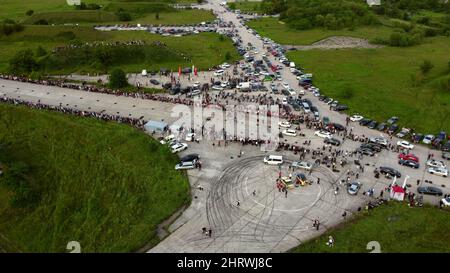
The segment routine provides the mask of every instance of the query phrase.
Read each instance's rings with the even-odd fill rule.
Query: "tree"
[[[120,69],[114,69],[111,73],[109,79],[109,87],[112,88],[122,88],[128,86],[128,83],[126,75],[124,71]]]
[[[155,15],[155,19],[158,20],[160,19],[159,14],[159,13],[158,11]]]
[[[431,62],[430,60],[424,60],[422,64],[420,65],[420,69],[423,75],[427,74],[434,66]]]
[[[28,16],[30,16],[34,14],[34,11],[32,10],[28,10],[28,12],[27,10],[25,14]]]
[[[225,57],[226,61],[229,61],[231,58],[232,57],[230,52],[226,52]]]
[[[229,4],[229,8],[232,10],[235,10],[236,8],[236,4],[233,2]]]
[[[41,46],[37,46],[39,47],[36,50],[36,57],[41,57],[47,54],[46,50]]]
[[[203,2],[203,0],[197,0],[198,5],[199,4],[202,4]]]
[[[10,59],[9,63],[9,67],[10,71],[14,74],[27,74],[33,71],[38,69],[38,65],[35,59],[34,59],[32,50],[28,49],[27,50],[23,50],[19,51]]]

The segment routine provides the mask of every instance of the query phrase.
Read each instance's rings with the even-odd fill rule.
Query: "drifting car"
[[[311,170],[313,166],[313,164],[309,162],[303,161],[297,162],[299,161],[294,161],[293,163],[292,161],[291,168],[295,169],[298,168],[307,170]]]
[[[397,146],[399,146],[406,149],[412,150],[414,147],[415,146],[407,141],[398,141],[397,144]]]
[[[351,195],[357,195],[357,194],[361,187],[361,183],[356,181],[349,183],[347,187],[347,192]]]
[[[317,130],[319,131],[315,131],[314,134],[314,135],[322,138],[332,138],[333,136],[334,135],[330,133],[330,132],[322,130]]]
[[[428,173],[437,175],[445,177],[449,176],[448,175],[448,170],[445,168],[435,167],[431,167],[427,169]]]

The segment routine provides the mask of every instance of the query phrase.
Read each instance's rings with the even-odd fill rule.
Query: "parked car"
[[[158,85],[161,83],[155,79],[151,79],[150,82],[151,83],[154,85]]]
[[[359,123],[361,126],[366,126],[371,122],[373,121],[370,119],[364,118],[360,120]]]
[[[400,159],[398,162],[400,165],[407,166],[409,167],[418,169],[419,167],[419,163],[416,163],[418,162],[412,160],[408,160]]]
[[[396,135],[397,137],[402,138],[409,134],[411,130],[410,128],[402,128],[402,130],[398,133]]]
[[[322,122],[324,126],[327,126],[330,122],[330,121],[329,117],[325,116],[322,118]]]
[[[450,160],[450,152],[443,152],[442,154],[442,158],[448,160]]]
[[[446,142],[442,147],[442,151],[450,151],[450,140]]]
[[[388,174],[391,176],[397,176],[395,177],[399,178],[401,177],[401,173],[398,171],[390,167],[380,167],[380,173],[385,175]]]
[[[325,138],[324,141],[324,143],[329,144],[336,146],[339,146],[341,144],[340,140],[339,140],[335,138]]]
[[[200,159],[198,154],[189,154],[180,158],[180,162],[191,161],[198,160]]]
[[[366,155],[373,156],[375,155],[375,153],[372,149],[366,148],[359,148],[355,150],[357,151],[355,152]]]
[[[370,129],[375,129],[377,127],[378,123],[378,122],[374,120],[370,122],[367,127]]]
[[[414,145],[410,143],[407,141],[402,140],[404,141],[399,141],[397,142],[397,146],[398,146],[402,148],[408,149],[410,150],[414,148]]]
[[[278,123],[279,127],[289,128],[291,127],[291,123],[287,121],[283,121]]]
[[[419,158],[415,155],[414,154],[410,154],[400,153],[398,156],[399,159],[406,160],[413,160],[411,161],[419,162]]]
[[[450,205],[450,196],[442,199],[441,200],[444,206],[449,207]]]
[[[361,121],[364,117],[360,115],[356,114],[355,114],[351,116],[350,119],[352,122],[356,122]]]
[[[387,123],[391,125],[395,123],[399,120],[399,118],[394,116],[394,117],[389,118],[387,121]]]
[[[443,194],[442,190],[439,189],[439,188],[428,186],[424,187],[418,187],[417,189],[418,193],[423,194],[427,194],[431,195],[442,196]]]
[[[349,183],[347,187],[347,192],[351,195],[357,195],[357,194],[361,187],[361,183],[356,181],[352,181],[354,182]]]
[[[371,137],[370,139],[369,137],[369,142],[374,143],[381,145],[385,147],[388,145],[388,141],[385,138],[381,137]]]
[[[430,134],[429,135],[425,135],[422,141],[425,144],[431,144],[432,142],[435,138],[435,136]]]
[[[396,124],[392,124],[389,128],[387,132],[391,134],[395,133],[398,129],[398,125]]]
[[[285,130],[284,131],[283,129],[282,134],[287,136],[296,137],[297,135],[296,131],[292,129],[287,129]]]
[[[176,163],[175,170],[194,169],[196,166],[197,160],[192,160],[194,161],[183,161],[177,164]]]
[[[172,153],[176,153],[184,150],[187,149],[188,145],[185,143],[184,143],[177,142],[170,146],[170,148]]]
[[[432,167],[446,168],[446,166],[444,162],[442,161],[437,160],[433,159],[431,159],[426,162],[426,164],[427,166]]]
[[[330,132],[322,130],[317,130],[319,131],[315,131],[314,135],[322,138],[332,138],[333,136],[334,135],[330,133]]]
[[[437,175],[445,177],[449,176],[448,175],[448,170],[446,168],[436,167],[431,167],[427,169],[428,173]]]
[[[365,149],[370,149],[374,151],[375,152],[381,152],[381,151],[383,147],[381,145],[374,143],[365,143],[361,144],[360,148]]]
[[[377,127],[376,129],[380,131],[384,131],[388,128],[387,125],[388,127],[387,123],[380,123]]]

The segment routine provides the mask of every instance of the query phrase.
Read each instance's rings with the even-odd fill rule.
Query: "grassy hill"
[[[400,125],[409,126],[422,133],[436,133],[441,130],[450,131],[450,90],[448,89],[449,67],[450,37],[436,37],[423,44],[406,48],[386,47],[378,49],[319,50],[297,51],[291,51],[288,55],[292,60],[301,65],[309,72],[314,73],[314,84],[321,89],[321,93],[348,105],[351,113],[358,112],[370,118],[382,121],[392,116],[400,116]],[[419,67],[424,60],[430,60],[434,66],[427,75],[422,76]]]
[[[148,243],[158,242],[155,232],[157,225],[190,200],[189,184],[184,174],[173,169],[178,159],[164,147],[143,133],[129,126],[45,111],[40,111],[18,106],[0,104],[0,160],[6,172],[0,177],[0,250],[15,252],[65,252],[68,241],[80,241],[82,252],[126,252],[133,251]]]
[[[332,229],[321,236],[305,243],[291,250],[291,252],[300,253],[367,253],[371,251],[367,249],[367,244],[372,241],[376,241],[380,243],[381,252],[386,253],[446,253],[450,252],[450,237],[448,230],[450,227],[450,211],[446,211],[440,210],[434,207],[410,208],[404,203],[392,202],[386,205],[374,209],[369,213],[365,212],[348,221],[340,226]],[[326,245],[329,235],[333,236],[335,240],[335,246],[332,248]]]

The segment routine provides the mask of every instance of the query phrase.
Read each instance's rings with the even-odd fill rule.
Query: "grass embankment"
[[[376,49],[318,50],[298,51],[291,51],[288,55],[291,59],[302,66],[309,72],[314,73],[314,84],[321,89],[321,93],[349,105],[351,113],[358,112],[370,118],[382,121],[392,116],[400,116],[400,125],[405,125],[423,133],[436,133],[442,130],[450,132],[450,92],[447,87],[449,79],[449,66],[450,38],[446,37],[429,38],[425,44],[404,48],[387,47]],[[424,60],[430,60],[434,67],[423,77],[420,67]]]
[[[382,206],[370,211],[370,215],[364,213],[329,231],[317,238],[307,242],[291,250],[291,252],[300,253],[325,253],[329,252],[338,253],[367,253],[371,251],[367,249],[367,244],[372,241],[380,242],[381,252],[392,253],[421,253],[430,252],[435,253],[450,252],[450,235],[448,231],[450,227],[450,212],[437,209],[437,207],[410,208],[404,203],[391,202],[387,205]],[[335,240],[335,247],[330,247],[326,245],[329,235],[333,236]]]
[[[150,242],[156,244],[158,240],[155,233],[157,225],[190,200],[189,184],[184,174],[173,169],[178,159],[169,150],[145,134],[129,126],[111,122],[106,122],[45,111],[40,111],[18,106],[0,104],[0,160],[6,172],[0,178],[0,249],[13,252],[65,252],[68,241],[80,241],[82,252],[126,252],[133,251]],[[11,169],[15,170],[16,175],[10,177]],[[16,178],[11,181],[5,182],[7,177]]]

